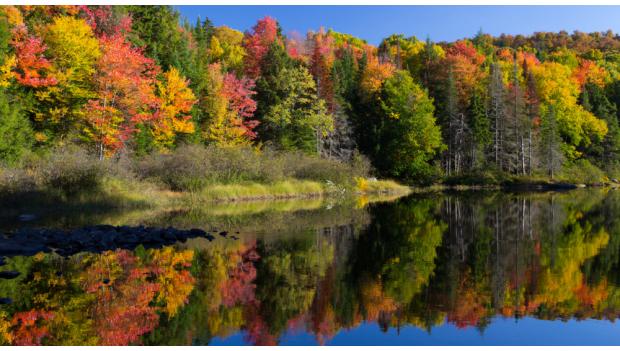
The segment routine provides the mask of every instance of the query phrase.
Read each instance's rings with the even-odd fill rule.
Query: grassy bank
[[[348,163],[317,158],[296,152],[279,152],[249,148],[231,148],[227,149],[193,146],[186,146],[168,154],[154,154],[139,158],[126,158],[100,161],[78,149],[55,150],[44,156],[32,155],[17,166],[0,168],[0,201],[5,204],[36,203],[48,206],[66,204],[80,208],[87,206],[96,206],[120,208],[137,207],[169,208],[190,206],[208,202],[271,200],[295,198],[311,198],[333,196],[342,197],[373,194],[407,194],[410,188],[392,181],[371,179],[368,161],[358,155]]]

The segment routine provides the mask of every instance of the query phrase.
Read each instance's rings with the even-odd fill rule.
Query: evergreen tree
[[[15,102],[11,102],[4,88],[0,93],[0,135],[3,135],[0,139],[0,161],[8,163],[12,163],[18,160],[24,152],[32,146],[33,135],[30,122],[21,112]]]
[[[501,170],[503,169],[503,156],[504,150],[503,143],[506,113],[504,83],[503,83],[501,69],[497,63],[493,63],[491,66],[489,89],[489,109],[488,115],[491,122],[491,128],[493,135],[493,156],[496,167]]]
[[[469,126],[471,132],[472,166],[475,168],[479,168],[485,165],[486,159],[485,148],[492,143],[491,123],[488,117],[482,94],[475,91],[472,95],[469,107],[468,106]]]
[[[587,110],[591,112],[597,117],[607,122],[608,132],[601,143],[596,143],[591,146],[588,151],[596,157],[601,167],[606,168],[615,164],[620,160],[620,128],[618,122],[616,105],[610,102],[601,87],[595,84],[587,83],[585,86],[581,96],[581,105]]]

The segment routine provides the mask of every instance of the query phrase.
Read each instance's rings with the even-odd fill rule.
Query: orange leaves
[[[40,38],[30,35],[27,29],[23,24],[13,29],[13,39],[12,44],[16,53],[16,68],[14,73],[17,80],[22,85],[36,88],[48,86],[57,84],[57,79],[48,74],[51,64],[49,60],[44,55],[46,47]]]
[[[124,141],[134,132],[135,124],[151,119],[150,110],[159,106],[159,100],[154,93],[154,82],[158,69],[153,60],[144,56],[140,50],[132,47],[122,35],[103,36],[100,40],[102,54],[97,66],[96,78],[98,99],[90,100],[86,108],[86,123],[85,134],[98,144],[100,148],[100,156],[113,154],[124,145]]]
[[[12,339],[14,345],[25,346],[41,345],[43,338],[49,335],[47,324],[48,321],[54,318],[54,313],[41,310],[32,310],[28,311],[15,313],[12,320],[12,324],[14,328]]]
[[[310,59],[310,70],[317,84],[317,89],[318,95],[326,101],[329,111],[333,112],[335,108],[333,81],[331,76],[333,64],[335,59],[334,39],[322,30],[311,36],[310,41],[312,48],[312,55]]]
[[[580,63],[573,73],[573,77],[575,78],[582,90],[586,83],[591,83],[603,87],[605,83],[609,76],[603,67],[598,66],[595,62],[588,60],[580,60]]]
[[[370,94],[378,92],[381,88],[383,81],[392,76],[395,71],[394,65],[388,62],[380,62],[375,52],[369,48],[367,50],[367,61],[366,68],[362,75],[361,85],[363,90]]]
[[[446,56],[453,58],[459,57],[473,65],[480,65],[484,62],[485,58],[482,54],[478,53],[471,41],[467,40],[459,40],[449,47],[446,52]]]
[[[461,106],[466,106],[473,91],[476,86],[484,78],[484,72],[480,66],[486,58],[482,54],[478,53],[473,45],[470,41],[462,40],[455,43],[447,49],[446,56],[446,68],[452,71],[455,80],[456,88]]]

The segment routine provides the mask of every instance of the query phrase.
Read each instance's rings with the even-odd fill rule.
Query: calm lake
[[[7,255],[1,270],[18,276],[0,279],[0,344],[95,345],[405,345],[543,345],[620,344],[620,327],[615,321],[620,315],[620,191],[601,189],[579,190],[541,193],[471,192],[428,194],[370,203],[364,198],[344,203],[319,199],[265,203],[220,204],[201,209],[154,212],[149,210],[122,212],[81,209],[0,209],[0,249],[8,250],[19,235],[39,235],[36,228],[61,229],[95,238],[107,231],[161,235],[142,246],[119,237],[104,244],[64,243],[49,239],[42,252],[30,255]],[[34,213],[33,218],[16,218],[23,213]]]

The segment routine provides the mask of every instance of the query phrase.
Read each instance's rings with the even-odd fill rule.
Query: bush
[[[604,172],[589,161],[585,159],[580,159],[565,167],[561,175],[562,180],[570,182],[579,183],[591,184],[604,182],[606,180],[606,176]]]
[[[367,176],[369,169],[369,163],[366,159],[358,155],[350,165],[333,160],[322,159],[299,152],[286,152],[269,149],[260,150],[250,147],[219,148],[214,146],[205,147],[197,145],[184,145],[169,154],[152,154],[145,157],[136,164],[135,172],[144,178],[157,181],[176,191],[197,191],[211,184],[225,184],[251,182],[271,184],[288,179],[312,180],[322,182],[329,181],[344,185],[352,184],[355,176]]]
[[[5,169],[0,169],[0,192],[5,193],[9,193],[27,192],[36,190],[37,186],[37,182],[36,178],[33,173],[24,169],[9,168]]]
[[[76,148],[59,148],[51,151],[50,155],[44,159],[36,166],[42,180],[42,185],[50,188],[59,190],[63,193],[69,195],[83,191],[87,191],[97,189],[101,184],[104,177],[107,173],[103,163],[84,151]]]

